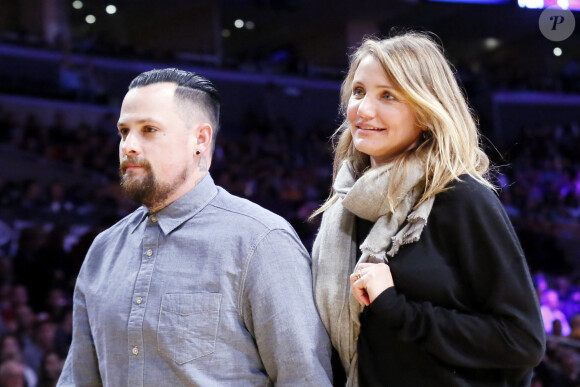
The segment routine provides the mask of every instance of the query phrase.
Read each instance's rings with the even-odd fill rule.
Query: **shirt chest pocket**
[[[162,300],[157,335],[158,348],[162,355],[169,358],[180,365],[213,353],[215,349],[221,300],[221,294],[215,293],[193,293],[191,294],[165,294]]]

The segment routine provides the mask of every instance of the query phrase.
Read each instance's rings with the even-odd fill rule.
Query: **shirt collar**
[[[188,220],[194,216],[200,211],[217,195],[218,191],[209,172],[196,186],[184,195],[166,207],[154,214],[150,213],[144,205],[140,208],[143,212],[136,226],[131,232],[134,232],[144,219],[150,218],[154,215],[157,219],[158,224],[165,235],[167,235]]]

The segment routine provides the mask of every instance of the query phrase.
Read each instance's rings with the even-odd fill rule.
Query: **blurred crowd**
[[[89,32],[85,35],[76,37],[65,45],[55,42],[49,44],[40,36],[25,30],[0,32],[0,43],[52,51],[61,54],[61,60],[55,67],[53,81],[42,81],[20,78],[16,84],[8,76],[5,80],[0,76],[0,92],[20,93],[25,92],[40,96],[55,97],[104,105],[114,103],[115,86],[108,83],[107,76],[96,67],[90,58],[97,57],[121,59],[130,61],[143,60],[155,62],[172,63],[178,66],[192,66],[232,70],[245,73],[291,75],[303,77],[341,81],[344,75],[342,69],[347,63],[338,64],[335,68],[323,68],[310,62],[307,57],[299,55],[297,47],[289,44],[257,52],[249,52],[225,57],[218,61],[214,56],[204,52],[193,53],[186,55],[163,49],[142,49],[121,43],[115,38],[104,33]],[[533,69],[526,65],[525,59],[517,57],[520,53],[504,53],[470,61],[460,58],[451,58],[457,68],[457,72],[472,101],[498,90],[555,92],[560,93],[580,93],[580,57],[568,55],[564,58],[545,58],[537,63],[546,63],[539,68]]]
[[[580,155],[577,148],[580,143],[580,128],[576,122],[560,125],[542,125],[522,128],[514,147],[505,153],[509,165],[498,174],[498,185],[502,188],[500,197],[515,227],[525,252],[541,305],[542,314],[548,339],[547,348],[544,360],[536,370],[533,387],[550,386],[580,386],[580,269]]]

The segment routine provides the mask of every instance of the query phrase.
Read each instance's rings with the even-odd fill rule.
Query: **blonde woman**
[[[316,302],[350,386],[524,386],[529,384],[533,367],[539,363],[544,353],[545,339],[539,306],[518,239],[487,175],[490,161],[480,147],[477,127],[452,71],[439,46],[428,34],[410,32],[383,40],[367,39],[351,57],[350,69],[341,89],[341,104],[345,119],[335,134],[338,139],[335,151],[332,197],[314,214],[324,213],[313,251],[314,290]]]

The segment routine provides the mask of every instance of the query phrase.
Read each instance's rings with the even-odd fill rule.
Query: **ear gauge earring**
[[[195,154],[198,155],[200,155],[202,153],[198,150],[196,150]]]

